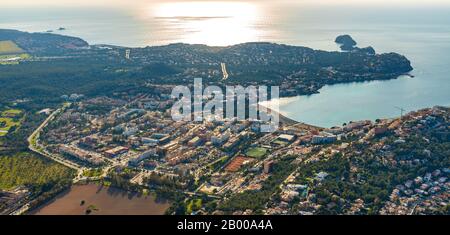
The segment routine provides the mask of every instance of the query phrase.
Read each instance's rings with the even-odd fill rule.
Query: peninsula
[[[373,48],[353,48],[352,53],[342,52],[328,52],[304,47],[262,42],[241,44],[223,47],[212,47],[204,45],[175,44],[140,48],[129,48],[107,45],[90,45],[82,39],[46,33],[29,33],[12,30],[0,30],[0,40],[13,42],[30,56],[18,59],[18,64],[13,67],[4,66],[0,67],[0,79],[6,82],[0,89],[6,96],[1,98],[5,100],[16,99],[27,94],[37,99],[54,99],[66,93],[91,94],[105,94],[124,89],[123,84],[141,86],[145,84],[162,85],[192,84],[194,78],[201,77],[205,81],[219,85],[257,85],[280,86],[281,96],[306,95],[316,93],[322,86],[332,84],[376,80],[394,79],[413,70],[410,61],[405,57],[396,53],[376,54]],[[353,39],[349,36],[337,41],[354,47]],[[226,67],[226,80],[222,71]],[[32,94],[24,90],[34,90]],[[33,73],[33,80],[28,78]],[[19,86],[25,82],[27,86]]]

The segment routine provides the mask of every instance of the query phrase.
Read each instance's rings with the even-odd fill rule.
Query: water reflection
[[[263,19],[259,5],[245,2],[171,2],[169,3],[163,3],[149,6],[147,14],[147,20],[155,20],[160,28],[163,29],[159,32],[169,38],[174,38],[173,42],[182,42],[195,44],[199,43],[217,46],[221,46],[234,44],[251,41],[259,41],[267,37],[267,32],[258,27]]]

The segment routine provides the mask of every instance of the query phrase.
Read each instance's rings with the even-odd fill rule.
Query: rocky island
[[[376,52],[373,47],[369,46],[370,47],[362,48],[356,47],[357,43],[350,35],[339,35],[335,40],[336,43],[340,45],[341,50],[345,52],[354,52],[365,53],[370,55],[374,55],[377,53]]]
[[[352,50],[357,44],[357,42],[349,35],[339,35],[335,40],[335,42],[341,45],[341,49],[347,51]]]

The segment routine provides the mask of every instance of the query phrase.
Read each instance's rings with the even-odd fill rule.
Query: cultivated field
[[[20,123],[19,117],[23,111],[14,109],[10,109],[0,113],[0,137],[5,136],[9,132],[12,127],[16,127],[16,128],[20,127],[21,121]]]
[[[3,117],[15,117],[21,114],[22,112],[21,110],[15,109],[9,109],[2,112],[2,114]]]
[[[11,41],[0,41],[0,55],[18,54],[25,52],[13,42]]]

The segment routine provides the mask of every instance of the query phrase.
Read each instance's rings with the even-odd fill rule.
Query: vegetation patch
[[[2,112],[2,114],[3,117],[15,117],[21,114],[22,112],[21,110],[17,109],[9,109]]]
[[[93,211],[97,211],[99,210],[97,206],[95,205],[89,205],[85,212],[86,215],[88,215],[92,213]]]
[[[0,113],[0,137],[3,136],[7,135],[9,132],[14,130],[20,127],[21,122],[20,118],[20,114],[23,112],[21,110],[11,109],[4,111]]]
[[[2,55],[0,55],[0,65],[15,65],[19,64],[20,61],[23,60],[31,58],[32,57],[28,54],[24,53],[22,54]]]
[[[222,157],[208,165],[208,167],[211,171],[216,170],[224,165],[230,158],[229,156],[225,156],[223,157]]]
[[[35,187],[36,190],[47,188],[56,185],[65,185],[70,183],[74,175],[74,171],[59,164],[48,161],[29,153],[20,153],[13,156],[0,156],[0,190],[6,190],[11,189],[22,185]]]
[[[246,155],[249,157],[260,159],[267,155],[267,149],[265,148],[257,147],[249,149],[246,153]]]
[[[86,177],[100,177],[102,175],[103,171],[101,168],[97,168],[99,169],[92,169],[86,170],[83,172],[83,176]]]
[[[228,212],[232,212],[238,210],[243,210],[249,209],[254,210],[258,214],[265,208],[265,204],[274,193],[279,189],[279,185],[283,182],[289,174],[291,174],[295,167],[291,162],[296,158],[291,156],[287,156],[281,160],[274,165],[274,168],[271,176],[264,182],[263,187],[260,191],[246,191],[242,193],[236,194],[232,196],[228,199],[218,206],[218,209]]]
[[[25,51],[18,46],[12,41],[8,40],[9,41],[0,41],[0,55],[18,54],[22,53]]]
[[[11,118],[6,118],[0,117],[0,136],[5,136],[13,127],[17,128],[20,124],[20,122],[17,122],[15,121]]]
[[[200,210],[202,207],[202,199],[195,199],[188,201],[186,208],[186,212],[188,215],[192,213],[194,211]]]

